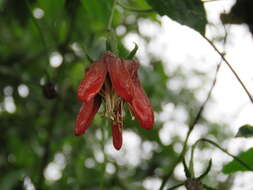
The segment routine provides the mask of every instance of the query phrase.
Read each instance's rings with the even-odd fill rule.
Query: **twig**
[[[216,68],[216,72],[210,89],[208,93],[207,97],[203,103],[202,104],[195,118],[189,127],[185,140],[183,146],[183,148],[177,160],[172,164],[172,168],[171,169],[168,173],[167,175],[163,176],[162,181],[162,183],[159,189],[160,190],[162,190],[166,183],[166,181],[173,173],[175,168],[180,161],[182,161],[183,158],[186,152],[187,148],[188,139],[189,139],[191,133],[196,125],[200,119],[204,109],[211,96],[213,90],[216,84],[217,80],[218,72],[219,72],[222,61],[220,61]],[[224,29],[225,31],[224,42],[223,42],[225,45],[227,37],[227,32],[225,28]]]
[[[207,36],[202,35],[202,36],[214,49],[221,57],[226,64],[235,76],[237,79],[239,83],[240,83],[244,90],[247,94],[251,102],[252,104],[253,102],[253,98],[245,85],[242,81],[239,76],[231,65],[224,56],[224,54],[220,52],[217,48],[213,43],[213,42],[206,37]]]
[[[124,9],[128,11],[140,13],[147,13],[154,12],[154,10],[152,9],[141,9],[130,7],[127,6],[123,4],[119,1],[118,0],[117,4]]]
[[[230,153],[225,149],[223,148],[215,142],[209,139],[203,138],[199,139],[199,140],[195,142],[194,147],[200,142],[206,142],[216,147],[222,151],[223,152],[230,156],[235,160],[237,161],[246,168],[251,171],[253,171],[253,168],[246,163],[242,160],[240,159],[236,156]]]
[[[187,149],[187,143],[191,133],[201,117],[203,111],[207,103],[211,96],[213,90],[215,86],[217,80],[217,76],[220,69],[220,67],[222,62],[220,62],[217,67],[216,70],[215,76],[211,87],[208,93],[207,97],[201,106],[195,118],[189,127],[186,137],[186,138],[183,145],[183,149],[178,158],[173,165],[172,169],[170,171],[167,175],[163,177],[162,183],[160,189],[161,190],[162,190],[166,182],[166,178],[167,180],[172,174],[175,168],[180,161],[181,161],[185,154]]]
[[[113,3],[111,12],[108,23],[107,28],[109,32],[112,28],[112,23],[114,12],[115,7],[117,2],[117,0],[113,0]]]

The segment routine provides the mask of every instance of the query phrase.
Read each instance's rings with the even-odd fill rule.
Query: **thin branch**
[[[108,23],[107,28],[109,32],[112,28],[112,22],[115,8],[117,1],[118,0],[114,0],[113,3],[111,12]]]
[[[119,1],[118,0],[117,4],[124,9],[128,11],[140,13],[147,13],[154,12],[154,10],[152,9],[141,9],[130,7],[127,6],[123,4]]]
[[[217,77],[220,70],[220,68],[222,61],[220,61],[216,68],[216,72],[210,89],[207,96],[205,100],[202,104],[195,118],[191,124],[190,123],[189,127],[183,146],[183,148],[177,160],[172,164],[172,168],[171,169],[168,173],[167,175],[163,176],[162,181],[162,183],[159,189],[160,190],[162,190],[165,185],[167,180],[173,173],[175,168],[182,160],[187,150],[187,146],[188,140],[190,136],[191,133],[196,125],[200,119],[205,107],[211,96],[213,90],[215,86],[217,81]],[[223,43],[225,44],[227,39],[227,32],[225,28],[224,27],[225,32],[224,41]]]
[[[223,148],[215,142],[209,139],[203,138],[199,139],[197,142],[196,140],[195,146],[200,142],[206,142],[216,147],[222,151],[223,152],[230,156],[235,160],[237,161],[246,168],[251,171],[253,171],[253,168],[246,163],[242,160],[240,159],[236,156],[230,153],[225,149]]]
[[[213,43],[213,42],[206,37],[207,36],[202,35],[203,37],[214,49],[221,57],[226,64],[235,76],[237,79],[239,83],[240,83],[244,90],[247,94],[252,104],[253,102],[253,98],[249,91],[245,85],[242,81],[238,74],[237,73],[231,65],[227,60],[224,55],[225,54],[221,53]]]
[[[195,118],[189,127],[186,137],[186,138],[183,145],[183,149],[178,158],[172,166],[173,166],[169,173],[165,176],[163,178],[162,183],[160,189],[161,190],[162,190],[165,184],[167,179],[171,176],[174,171],[175,168],[180,161],[181,161],[185,154],[187,149],[187,143],[191,133],[196,125],[200,119],[204,109],[211,96],[213,90],[216,84],[217,80],[218,73],[220,69],[221,63],[223,62],[220,62],[217,66],[215,76],[211,87],[208,93],[207,97],[201,106]]]

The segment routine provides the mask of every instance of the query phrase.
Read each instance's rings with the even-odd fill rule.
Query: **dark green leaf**
[[[248,171],[250,170],[244,167],[246,166],[244,166],[237,161],[235,160],[232,161],[226,164],[223,168],[223,173],[227,174],[240,171]],[[248,165],[252,167],[253,167],[253,148],[251,148],[245,152],[240,153],[238,156],[238,158],[245,162]]]
[[[147,0],[147,1],[153,8],[153,9],[157,11],[161,16],[166,15],[172,19],[184,25],[186,25],[196,30],[202,34],[204,35],[205,33],[205,27],[207,23],[206,15],[205,12],[203,4],[200,0],[179,0],[181,1],[175,0]]]
[[[241,127],[240,128],[236,135],[236,137],[253,137],[253,126],[246,124],[248,125],[244,125]]]

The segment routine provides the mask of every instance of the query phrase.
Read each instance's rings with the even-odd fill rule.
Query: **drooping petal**
[[[137,61],[133,60],[124,60],[125,64],[125,65],[127,68],[130,74],[131,78],[133,81],[137,80],[138,76],[139,63]]]
[[[125,61],[112,55],[108,55],[108,56],[106,59],[107,66],[110,77],[112,84],[113,87],[118,95],[122,97],[123,99],[127,101],[131,101],[133,96],[133,83],[128,69]]]
[[[152,107],[147,96],[144,91],[141,87],[135,87],[135,96],[131,102],[130,105],[131,109],[133,112],[135,117],[139,122],[142,128],[148,129],[152,129],[153,128],[154,120],[154,115]]]
[[[141,85],[141,84],[138,78],[138,74],[137,71],[139,66],[138,62],[134,61],[128,61],[128,69],[131,74],[132,79],[133,83],[133,98],[131,102],[129,102],[130,107],[134,115],[139,122],[141,126],[142,127],[146,129],[152,129],[154,124],[154,115],[153,110],[148,97],[145,92]]]
[[[115,149],[119,150],[121,148],[122,144],[122,125],[121,123],[113,122],[112,126],[112,130],[113,144],[115,148]]]
[[[86,73],[84,78],[80,84],[78,90],[78,96],[79,100],[85,102],[89,102],[93,97],[94,99],[95,95],[99,92],[103,85],[107,74],[107,69],[106,65],[103,60],[104,60],[102,57],[101,59],[92,64],[88,69]]]
[[[101,98],[100,96],[96,96],[96,97],[90,100],[89,102],[85,103],[82,104],[80,111],[76,119],[75,134],[77,136],[83,135],[82,134],[86,131],[93,119],[95,115],[99,109],[99,108],[101,104]]]

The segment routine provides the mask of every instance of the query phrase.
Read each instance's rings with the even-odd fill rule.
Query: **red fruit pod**
[[[96,97],[90,100],[89,102],[85,103],[82,104],[80,111],[76,119],[75,134],[77,136],[79,136],[85,133],[85,132],[88,128],[95,115],[99,109],[99,108],[101,104],[101,98],[100,96],[96,96]]]
[[[133,97],[133,84],[131,75],[127,67],[127,62],[118,58],[115,57],[115,59],[107,59],[109,60],[107,63],[108,70],[112,84],[113,87],[118,95],[122,97],[123,99],[127,101],[131,101]]]
[[[88,102],[93,98],[94,98],[97,93],[99,92],[103,85],[107,74],[107,69],[106,65],[103,60],[103,58],[97,61],[89,67],[84,78],[80,84],[78,90],[78,96],[79,100],[84,102]]]
[[[115,148],[115,149],[119,150],[121,148],[122,144],[122,127],[123,127],[121,123],[113,122],[112,126],[112,130],[113,144]]]

